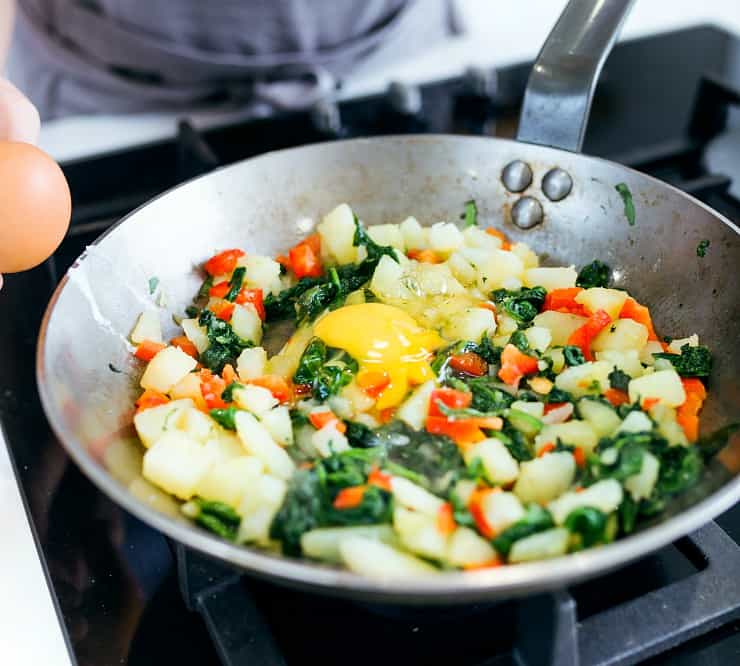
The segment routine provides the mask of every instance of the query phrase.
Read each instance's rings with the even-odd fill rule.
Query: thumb
[[[25,142],[35,144],[39,138],[40,122],[39,113],[33,104],[12,84],[7,80],[0,77],[0,140]]]

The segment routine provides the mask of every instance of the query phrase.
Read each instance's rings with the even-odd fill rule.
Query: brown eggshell
[[[29,269],[41,263],[56,250],[68,229],[71,213],[71,197],[69,187],[59,166],[51,157],[31,144],[16,142],[0,142],[0,273],[10,273]]]

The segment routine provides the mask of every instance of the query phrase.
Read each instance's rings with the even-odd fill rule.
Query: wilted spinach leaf
[[[611,275],[611,270],[608,265],[598,260],[595,260],[582,268],[577,277],[576,281],[576,285],[585,289],[597,287],[608,287]]]
[[[503,531],[492,540],[493,545],[498,552],[504,556],[508,556],[514,542],[544,530],[548,529],[553,526],[553,521],[549,512],[540,506],[535,504],[530,504],[524,517]]]
[[[682,346],[680,355],[669,353],[657,353],[653,354],[654,357],[666,359],[670,361],[681,376],[690,377],[708,377],[711,373],[713,361],[711,352],[706,346],[692,346],[687,343]]]

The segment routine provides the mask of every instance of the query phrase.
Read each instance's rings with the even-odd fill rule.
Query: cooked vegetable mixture
[[[610,267],[598,260],[583,267],[540,267],[537,255],[524,243],[511,244],[499,230],[479,227],[477,206],[472,201],[462,205],[460,225],[440,222],[425,229],[415,219],[365,228],[345,203],[328,213],[313,234],[276,259],[232,249],[219,252],[204,264],[205,281],[181,325],[183,334],[165,343],[156,311],[142,313],[132,334],[136,357],[146,363],[134,423],[144,448],[143,477],[183,502],[182,513],[222,538],[338,565],[374,578],[434,574],[453,569],[473,570],[553,557],[612,541],[663,509],[668,499],[688,489],[701,475],[706,448],[696,441],[712,356],[694,335],[665,344],[654,331],[649,310],[621,289],[610,288]],[[294,333],[272,358],[260,344],[280,320],[294,321]]]

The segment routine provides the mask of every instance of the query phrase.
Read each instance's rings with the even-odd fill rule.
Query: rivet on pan
[[[526,163],[520,160],[515,160],[506,165],[502,172],[502,180],[505,187],[511,192],[522,192],[531,184],[533,176],[530,166]]]
[[[542,190],[548,199],[555,202],[561,200],[567,196],[572,189],[573,183],[571,176],[567,172],[560,168],[553,168],[544,175],[542,182]]]
[[[542,206],[538,200],[532,197],[526,196],[519,199],[514,205],[511,210],[512,221],[519,227],[523,229],[529,229],[539,224],[543,221],[544,214]]]

